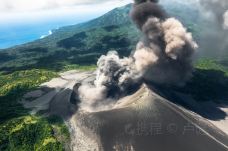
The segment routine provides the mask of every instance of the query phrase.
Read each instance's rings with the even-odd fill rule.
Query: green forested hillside
[[[64,146],[66,142],[64,141],[69,141],[69,134],[67,128],[59,118],[55,117],[43,118],[36,116],[28,116],[30,115],[10,120],[4,123],[4,125],[0,125],[0,150],[19,151],[30,151],[34,150],[39,151],[63,151],[66,147]]]
[[[205,101],[212,101],[218,103],[228,103],[228,66],[227,61],[218,61],[210,59],[201,59],[196,63],[195,68],[192,79],[186,84],[184,88],[178,90],[182,92],[192,96],[195,100],[200,102]]]
[[[0,123],[9,119],[23,115],[26,115],[26,110],[23,109],[22,105],[18,102],[20,99],[25,93],[34,89],[42,83],[47,81],[57,76],[57,73],[45,70],[44,70],[32,69],[34,70],[16,71],[14,73],[5,75],[3,74],[0,75],[0,108],[1,106],[0,115]]]
[[[135,46],[140,37],[140,33],[132,23],[129,17],[129,12],[131,8],[131,4],[130,4],[120,8],[117,8],[98,18],[88,22],[76,25],[64,27],[54,31],[53,34],[45,38],[26,44],[7,49],[0,52],[0,71],[9,72],[37,68],[41,69],[58,70],[63,69],[65,65],[75,64],[82,65],[88,65],[95,64],[100,55],[112,50],[117,50],[119,54],[125,56],[129,55],[131,51],[135,49]],[[178,18],[184,22],[190,31],[194,33],[195,37],[197,37],[198,29],[195,18],[197,16],[197,12],[191,7],[179,4],[177,5],[163,5],[171,15]]]
[[[70,136],[67,128],[63,120],[59,117],[43,117],[42,113],[31,116],[28,109],[23,108],[22,104],[20,102],[24,94],[30,91],[37,89],[39,85],[55,77],[59,76],[57,72],[45,70],[46,69],[32,69],[30,70],[16,71],[10,74],[6,74],[0,73],[0,150],[2,151],[6,150],[13,151],[36,151],[61,151],[69,148]],[[81,70],[90,70],[95,68],[97,66],[88,66],[68,65],[64,67],[63,71],[68,70],[74,69]]]
[[[66,141],[69,141],[69,135],[66,127],[63,122],[56,123],[52,123],[46,118],[44,118],[38,115],[30,116],[28,110],[23,108],[22,104],[19,102],[22,97],[25,93],[34,89],[38,87],[42,83],[47,81],[59,75],[54,72],[44,70],[32,69],[34,70],[17,71],[11,74],[3,75],[5,74],[0,74],[0,150],[18,151],[19,150],[23,151],[34,150],[63,150]],[[58,141],[58,135],[62,135],[63,139]],[[56,131],[56,133],[53,132]]]

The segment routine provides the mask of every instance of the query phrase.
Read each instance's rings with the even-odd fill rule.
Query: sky
[[[131,2],[133,1],[131,0],[0,0],[0,25],[8,25],[12,23],[22,24],[26,22],[34,22],[32,23],[48,20],[65,17],[66,16],[70,16],[74,15],[78,17],[79,16],[81,16],[81,18],[89,16],[91,17],[89,18],[96,17],[116,7],[122,6]]]

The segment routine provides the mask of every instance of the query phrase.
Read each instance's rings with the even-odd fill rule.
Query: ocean
[[[123,1],[113,2],[112,1],[105,3],[97,3],[81,5],[74,6],[68,7],[61,7],[54,9],[34,10],[30,12],[26,11],[20,11],[8,12],[0,13],[0,50],[33,41],[40,38],[43,38],[48,35],[52,34],[52,30],[59,28],[64,26],[73,25],[90,20],[96,18],[117,7],[123,6],[131,2],[131,0],[127,0]]]
[[[0,23],[0,50],[3,49],[8,48],[30,42],[38,39],[43,38],[48,35],[52,34],[52,30],[61,27],[71,25],[73,25],[90,20],[91,19],[98,17],[100,15],[95,16],[93,15],[83,16],[83,18],[78,16],[66,18],[59,18],[55,20],[55,19],[48,21],[32,23],[33,22],[29,22],[22,24],[17,24],[1,25]]]

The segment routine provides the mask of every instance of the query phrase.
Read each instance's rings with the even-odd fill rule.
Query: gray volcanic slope
[[[94,72],[78,72],[76,71],[63,74],[60,78],[54,79],[45,85],[51,87],[50,96],[49,93],[31,102],[26,102],[25,104],[28,108],[32,108],[36,111],[48,109],[49,114],[59,115],[64,118],[70,129],[72,141],[71,146],[73,151],[104,151],[176,151],[228,151],[228,136],[212,125],[206,120],[177,105],[170,102],[156,93],[158,90],[144,86],[136,92],[119,100],[118,101],[115,106],[106,111],[92,112],[90,113],[83,110],[77,104],[78,99],[77,90],[77,85],[80,83],[93,81],[95,77]]]
[[[73,117],[73,121],[77,128],[81,130],[84,136],[76,136],[74,142],[84,138],[86,143],[80,144],[73,149],[76,150],[82,150],[86,148],[87,150],[122,151],[227,151],[228,140],[227,136],[215,128],[206,124],[206,123],[197,121],[194,117],[187,112],[183,111],[184,110],[162,98],[149,89],[144,87],[138,92],[127,98],[119,101],[122,102],[113,110],[91,113],[79,112]],[[97,145],[89,144],[88,138],[96,141]],[[94,146],[89,148],[88,146]]]

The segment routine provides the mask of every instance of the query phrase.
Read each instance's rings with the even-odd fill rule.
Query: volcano
[[[113,51],[101,56],[97,63],[98,69],[94,72],[71,72],[61,75],[62,84],[55,86],[47,95],[53,97],[47,97],[41,101],[23,103],[25,107],[34,107],[33,111],[46,110],[48,115],[57,115],[63,117],[70,128],[72,138],[71,143],[72,150],[79,151],[85,150],[118,151],[149,151],[153,150],[162,151],[168,151],[172,150],[179,151],[224,151],[228,150],[228,136],[205,119],[179,105],[172,103],[173,97],[172,93],[178,93],[172,88],[177,87],[181,89],[191,78],[193,70],[193,54],[198,47],[191,34],[180,21],[168,15],[155,0],[137,1],[133,4],[132,10],[130,14],[133,21],[143,36],[130,56],[121,58],[117,52]]]

